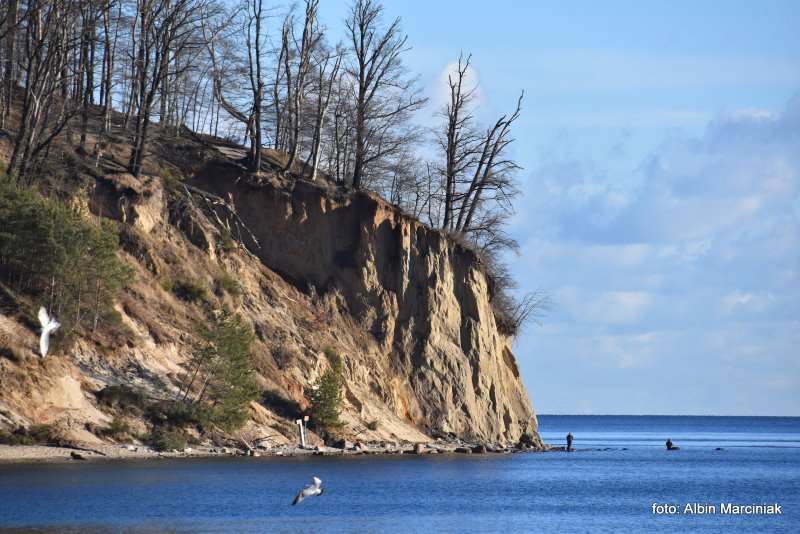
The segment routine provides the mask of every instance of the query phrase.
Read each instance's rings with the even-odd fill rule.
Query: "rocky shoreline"
[[[350,456],[361,455],[423,455],[446,454],[509,454],[525,452],[543,452],[551,449],[547,446],[540,448],[525,445],[509,447],[496,444],[439,441],[426,443],[368,442],[353,442],[345,441],[332,446],[319,445],[305,448],[293,445],[259,446],[251,448],[216,446],[192,446],[179,451],[157,451],[147,446],[110,444],[67,447],[39,445],[0,445],[0,465],[14,463],[69,462],[113,460],[139,460],[169,458],[250,457]]]

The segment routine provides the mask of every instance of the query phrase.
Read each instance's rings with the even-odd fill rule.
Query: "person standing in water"
[[[566,437],[567,447],[567,451],[572,451],[573,435],[569,432]]]

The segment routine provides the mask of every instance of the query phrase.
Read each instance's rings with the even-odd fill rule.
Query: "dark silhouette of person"
[[[673,450],[674,448],[673,442],[668,437],[668,439],[666,442],[666,449],[669,450]]]
[[[567,447],[567,451],[572,451],[573,435],[569,432],[566,437]]]

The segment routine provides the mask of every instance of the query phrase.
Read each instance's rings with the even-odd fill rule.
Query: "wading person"
[[[569,432],[566,437],[567,447],[567,451],[572,451],[573,435]]]

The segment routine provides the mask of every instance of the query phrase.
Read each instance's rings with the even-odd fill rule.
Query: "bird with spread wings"
[[[40,351],[42,358],[46,357],[49,347],[49,339],[51,334],[61,326],[59,322],[54,317],[50,317],[46,309],[42,306],[38,312],[38,316],[42,329],[40,337]]]
[[[312,484],[306,486],[297,494],[292,503],[293,506],[303,501],[307,497],[323,495],[324,491],[321,487],[322,481],[318,478],[315,475],[312,479]]]

